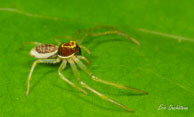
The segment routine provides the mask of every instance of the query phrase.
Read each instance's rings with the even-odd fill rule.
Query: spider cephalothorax
[[[72,56],[70,55],[75,55],[73,54],[77,55],[81,55],[81,50],[77,43],[74,41],[69,41],[71,42],[60,44],[60,45],[58,49],[58,56],[63,58],[66,57],[66,58]]]
[[[31,42],[32,44],[36,44],[36,46],[30,51],[30,55],[38,59],[33,63],[33,64],[28,77],[27,82],[27,87],[26,96],[29,94],[31,77],[35,67],[38,63],[50,63],[55,64],[61,62],[61,64],[58,70],[58,73],[61,79],[63,80],[73,87],[82,92],[85,94],[88,94],[85,90],[80,87],[76,85],[63,75],[61,71],[65,69],[67,63],[69,63],[78,82],[82,87],[92,92],[97,95],[101,98],[122,108],[130,112],[134,112],[133,110],[113,100],[102,94],[86,84],[81,78],[77,68],[77,66],[82,70],[89,75],[91,79],[97,82],[108,85],[116,87],[121,89],[125,89],[135,91],[140,93],[147,94],[147,92],[133,88],[128,87],[118,84],[114,83],[101,79],[96,76],[83,64],[81,60],[84,60],[89,63],[88,59],[81,55],[81,48],[83,49],[90,54],[90,52],[87,48],[82,45],[78,45],[75,41],[71,41],[69,42],[60,44],[59,46],[52,44],[44,44],[36,42]],[[140,43],[136,40],[128,36],[128,35],[113,28],[108,27],[108,29],[112,29],[109,31],[97,33],[94,33],[88,32],[98,28],[89,29],[91,30],[85,31],[87,34],[81,40],[79,44],[87,37],[90,36],[100,36],[112,34],[116,34],[131,40],[138,45],[140,45]],[[76,33],[79,34],[80,32]]]

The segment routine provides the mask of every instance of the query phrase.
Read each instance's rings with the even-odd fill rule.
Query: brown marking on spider
[[[59,47],[58,52],[58,56],[63,57],[65,58],[66,56],[66,58],[72,55],[74,54],[77,55],[81,55],[81,50],[77,43],[74,41],[69,41],[71,42],[61,44]]]
[[[56,45],[50,44],[42,44],[37,46],[36,46],[35,50],[39,53],[48,53],[56,51],[58,49]]]
[[[91,29],[81,32],[80,31],[73,37],[77,39],[77,35],[84,32],[86,33],[84,37],[79,40],[78,39],[79,45],[77,42],[73,41],[67,42],[68,43],[63,43],[58,46],[53,44],[43,44],[36,42],[30,42],[30,44],[33,44],[38,45],[30,50],[30,55],[38,59],[33,63],[33,64],[28,77],[27,82],[27,86],[26,97],[29,93],[31,76],[34,69],[38,63],[51,63],[53,64],[61,62],[61,64],[58,70],[58,73],[61,79],[63,80],[73,87],[87,95],[88,93],[83,89],[84,88],[88,90],[97,95],[101,98],[122,108],[130,112],[134,112],[133,110],[125,106],[102,94],[89,86],[81,80],[80,75],[78,71],[77,66],[82,70],[89,75],[91,79],[97,82],[115,87],[117,88],[129,90],[137,92],[144,94],[148,94],[147,92],[137,89],[128,87],[118,84],[103,80],[94,75],[82,62],[81,60],[84,60],[89,63],[88,59],[81,55],[81,49],[83,49],[90,54],[90,52],[87,48],[82,45],[81,44],[86,37],[91,36],[100,36],[112,34],[116,34],[120,36],[124,37],[132,41],[138,45],[140,45],[140,43],[126,34],[113,28],[107,27],[96,27],[92,29]],[[62,70],[66,68],[66,63],[69,63],[78,82],[83,88],[79,88],[81,87],[77,86],[66,78],[61,72]],[[102,32],[92,32],[95,30],[100,28],[112,29],[110,31]],[[22,48],[23,46],[26,43],[23,43]]]
[[[42,59],[47,58],[51,58],[57,54],[58,50],[58,46],[53,44],[40,44],[42,45],[38,45],[31,50],[30,52],[30,56],[34,56],[33,57],[41,59],[42,57]]]

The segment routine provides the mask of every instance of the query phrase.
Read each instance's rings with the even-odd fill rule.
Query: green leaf
[[[116,1],[111,0],[97,1],[84,0],[80,1],[73,0],[69,1],[57,0],[53,1],[49,0],[19,0],[13,1],[9,0],[1,1],[0,8],[0,51],[1,55],[0,60],[0,117],[15,116],[51,116],[84,116],[110,117],[135,116],[155,117],[158,116],[194,116],[194,92],[193,88],[194,84],[194,59],[193,14],[193,1],[174,1],[160,0],[156,1],[146,0],[140,0],[130,1],[126,0]],[[121,103],[134,110],[136,113],[130,113],[115,105],[105,101],[90,92],[88,96],[86,96],[70,86],[58,77],[57,71],[59,64],[55,65],[39,64],[33,73],[31,83],[31,87],[29,96],[25,97],[26,85],[26,81],[32,64],[35,59],[29,56],[29,52],[33,45],[26,45],[22,51],[19,48],[23,42],[30,41],[56,44],[54,37],[66,35],[74,35],[76,31],[91,28],[98,25],[109,25],[120,29],[141,42],[141,46],[138,46],[133,43],[118,36],[89,37],[83,44],[92,51],[91,56],[84,52],[82,53],[90,60],[91,64],[87,66],[93,73],[103,79],[127,86],[137,88],[149,92],[149,95],[139,95],[136,93],[118,89],[92,81],[89,77],[80,70],[82,78],[86,83],[98,91]],[[78,86],[78,84],[69,65],[68,65],[63,74]],[[188,107],[188,110],[168,110],[170,105]],[[61,39],[62,42],[68,42],[68,39]],[[159,108],[161,105],[163,109]]]

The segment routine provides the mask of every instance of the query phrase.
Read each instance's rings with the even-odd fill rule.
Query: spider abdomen
[[[56,45],[50,44],[41,44],[43,45],[36,46],[35,49],[38,53],[50,53],[55,51],[59,48],[56,47]]]
[[[58,51],[58,46],[51,44],[43,44],[39,45],[34,48],[30,51],[30,55],[36,58],[48,58],[52,57],[56,55]]]
[[[58,55],[61,57],[66,57],[70,56],[74,54],[76,55],[80,55],[81,53],[81,49],[80,48],[75,41],[69,41],[71,42],[61,44],[58,49]]]

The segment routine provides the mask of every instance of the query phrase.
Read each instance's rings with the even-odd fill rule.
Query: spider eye
[[[70,45],[72,46],[76,45],[76,42],[74,41],[70,41]]]

